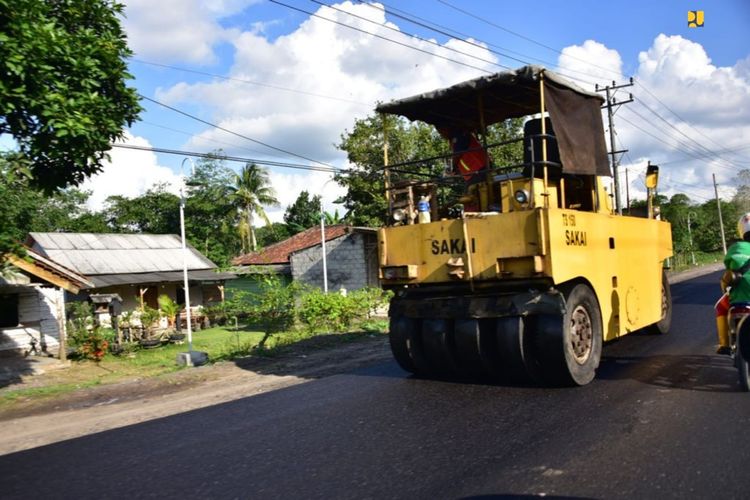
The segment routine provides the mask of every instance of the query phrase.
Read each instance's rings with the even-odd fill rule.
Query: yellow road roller
[[[671,295],[664,268],[673,250],[669,223],[659,220],[651,203],[658,179],[658,167],[650,166],[647,173],[648,210],[640,216],[620,215],[614,205],[612,180],[601,115],[602,99],[553,72],[535,65],[485,76],[439,90],[378,105],[378,113],[398,115],[432,125],[451,142],[451,174],[438,179],[391,181],[389,169],[397,170],[399,166],[386,163],[385,172],[390,224],[378,230],[379,272],[382,286],[395,292],[390,305],[390,347],[401,368],[423,377],[529,379],[546,385],[584,385],[592,381],[601,359],[603,343],[644,328],[666,334],[671,322]],[[523,162],[516,165],[495,165],[492,159],[493,144],[487,144],[487,127],[509,118],[527,118],[523,126]],[[448,176],[463,184],[450,199],[437,195]]]

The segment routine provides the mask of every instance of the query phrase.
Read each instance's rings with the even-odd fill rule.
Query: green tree
[[[693,228],[693,239],[697,249],[704,252],[713,252],[722,250],[721,228],[719,218],[717,205],[715,200],[709,200],[696,207],[696,213],[697,217],[696,224]],[[734,203],[720,200],[722,219],[724,224],[725,234],[728,244],[734,239],[738,238],[736,231],[736,223],[742,213]]]
[[[20,245],[29,232],[50,232],[57,231],[80,232],[103,232],[108,230],[106,219],[102,213],[91,212],[85,205],[90,193],[73,188],[59,189],[48,195],[44,194],[41,190],[30,185],[29,175],[17,167],[23,161],[8,161],[9,156],[18,160],[18,153],[7,153],[0,156],[0,197],[3,201],[0,205],[0,254],[7,252],[23,253]]]
[[[125,59],[131,55],[119,18],[123,11],[123,5],[107,0],[0,0],[0,111],[0,135],[8,134],[14,138],[33,178],[34,183],[49,192],[69,184],[78,184],[91,174],[101,171],[110,143],[123,136],[123,128],[136,120],[140,111],[136,90],[127,86],[125,82],[133,77],[127,72]]]
[[[320,219],[320,215],[322,210],[321,195],[310,196],[307,190],[303,190],[298,196],[293,204],[288,206],[284,215],[284,221],[289,227],[290,233],[295,234],[318,224]]]
[[[105,209],[110,227],[116,232],[127,233],[174,234],[180,234],[179,215],[179,207],[180,201],[178,196],[166,191],[166,184],[160,183],[153,186],[142,195],[135,198],[128,198],[120,195],[108,197],[105,203]]]
[[[256,236],[259,247],[265,247],[288,238],[293,235],[290,232],[289,226],[283,223],[271,223],[273,224],[262,226],[256,230]]]
[[[410,123],[402,118],[387,115],[370,117],[356,121],[353,129],[344,133],[338,148],[346,152],[352,168],[335,176],[336,182],[347,188],[347,192],[337,203],[343,203],[347,211],[345,217],[352,224],[366,226],[380,226],[386,224],[387,203],[385,197],[383,159],[383,129],[387,130],[389,165],[450,154],[450,145],[432,126],[421,122]],[[391,184],[406,179],[433,179],[443,177],[452,170],[449,159],[431,160],[391,169]],[[492,144],[518,138],[522,135],[521,119],[513,119],[488,127],[487,144]],[[490,154],[494,165],[499,166],[519,164],[523,156],[523,145],[520,142],[491,149]],[[438,192],[443,202],[464,188],[459,178],[452,187],[443,188]]]
[[[735,180],[737,188],[732,201],[739,213],[745,213],[750,212],[750,169],[744,169],[739,171]]]
[[[209,158],[197,161],[196,170],[187,180],[188,186],[185,213],[186,236],[193,246],[198,249],[211,260],[221,267],[228,266],[232,258],[238,254],[241,249],[235,234],[239,219],[239,214],[231,198],[235,173],[218,158]]]
[[[232,188],[232,198],[241,215],[238,228],[242,245],[242,252],[257,251],[257,241],[254,226],[254,219],[256,215],[262,218],[267,225],[271,223],[262,206],[279,206],[275,192],[271,186],[269,176],[266,170],[255,164],[247,163],[235,178]]]
[[[297,313],[295,305],[299,294],[303,288],[296,282],[285,284],[277,277],[272,275],[268,275],[261,278],[259,292],[252,297],[253,304],[248,312],[251,320],[262,328],[264,336],[257,345],[257,349],[262,350],[269,339],[274,334],[288,330],[294,325]]]
[[[333,213],[329,212],[325,212],[324,215],[326,225],[332,225],[345,223],[346,219],[340,216],[338,209],[336,209]]]

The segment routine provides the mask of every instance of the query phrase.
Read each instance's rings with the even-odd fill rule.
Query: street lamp
[[[186,240],[184,216],[185,202],[185,181],[183,168],[185,161],[189,161],[192,168],[191,172],[194,173],[195,166],[191,158],[184,158],[181,164],[181,171],[180,200],[179,211],[180,221],[181,241],[183,261],[183,276],[187,327],[188,353],[179,353],[177,357],[177,363],[182,365],[193,366],[204,364],[207,360],[207,353],[193,351],[192,338],[191,309],[187,263],[188,261],[188,254]]]
[[[321,230],[322,254],[323,274],[324,293],[327,294],[328,292],[327,267],[326,245],[325,230],[325,212],[323,211],[321,205],[321,216],[320,220]]]
[[[325,186],[330,182],[335,180],[335,178],[331,178],[325,182],[321,188],[321,210],[320,219],[321,235],[322,253],[323,275],[324,293],[327,294],[328,292],[327,265],[326,247],[325,226],[325,212],[322,205],[322,195],[324,191]]]

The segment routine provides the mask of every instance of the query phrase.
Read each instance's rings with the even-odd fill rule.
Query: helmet
[[[750,232],[750,213],[745,213],[747,214],[742,215],[738,221],[737,226],[737,230],[738,236],[742,239],[744,239],[744,235],[748,232]]]

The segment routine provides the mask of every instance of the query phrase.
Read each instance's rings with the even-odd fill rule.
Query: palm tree
[[[345,222],[345,218],[339,215],[338,208],[332,213],[328,212],[324,212],[325,224],[328,225],[333,225],[340,224]]]
[[[270,226],[270,221],[264,210],[262,205],[279,206],[275,191],[271,188],[268,172],[264,169],[255,164],[246,164],[235,178],[235,183],[232,187],[232,198],[241,215],[238,229],[242,244],[243,253],[249,249],[257,251],[257,242],[253,224],[255,215],[259,216]]]

